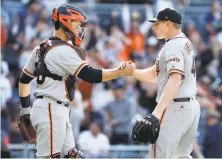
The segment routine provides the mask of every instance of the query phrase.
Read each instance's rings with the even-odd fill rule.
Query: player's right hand
[[[133,73],[136,67],[135,63],[131,62],[133,61],[128,61],[126,62],[121,62],[119,65],[119,69],[123,71],[123,76],[129,76],[133,75]]]

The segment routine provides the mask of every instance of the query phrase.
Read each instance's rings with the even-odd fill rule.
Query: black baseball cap
[[[174,9],[168,8],[166,8],[158,12],[157,17],[152,19],[150,19],[147,21],[154,23],[157,21],[166,21],[168,20],[175,23],[180,24],[182,23],[182,17],[180,13]]]

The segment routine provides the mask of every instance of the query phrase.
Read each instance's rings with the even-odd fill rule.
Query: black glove
[[[133,126],[132,135],[132,137],[133,141],[141,143],[149,143],[154,144],[158,138],[160,129],[160,123],[159,121],[154,115],[150,114],[144,118],[144,120],[141,120],[135,122]],[[144,122],[144,121],[148,121],[148,123]]]

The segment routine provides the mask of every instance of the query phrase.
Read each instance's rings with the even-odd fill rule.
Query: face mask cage
[[[74,30],[75,30],[75,35],[76,33],[75,37],[76,35],[79,39],[80,37],[80,39],[83,43],[86,32],[86,22],[75,22],[75,21],[71,23]]]

